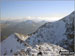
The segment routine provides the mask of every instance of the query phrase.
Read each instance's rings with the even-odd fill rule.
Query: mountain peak
[[[18,33],[14,33],[15,36],[19,39],[23,41],[27,40],[25,39],[29,37],[30,36],[21,34]]]

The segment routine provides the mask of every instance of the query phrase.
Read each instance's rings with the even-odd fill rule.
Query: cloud
[[[32,16],[25,17],[25,20],[29,20],[38,21],[43,21],[41,20],[53,22],[54,21],[60,20],[62,17],[46,17],[38,16],[40,17],[33,16]]]
[[[12,17],[14,18],[2,18],[2,20],[15,20],[16,22],[16,20],[20,21],[31,20],[38,22],[39,21],[44,21],[42,20],[51,22],[56,21],[61,19],[66,15],[62,15],[60,16],[49,16],[51,17],[47,16],[27,16],[23,18],[18,17],[20,18],[14,17],[16,18]]]

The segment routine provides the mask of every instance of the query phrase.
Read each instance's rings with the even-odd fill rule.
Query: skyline
[[[32,20],[34,17],[34,21],[37,17],[37,20],[39,18],[43,18],[43,19],[47,18],[48,21],[50,17],[51,18],[55,18],[53,19],[57,20],[57,18],[61,18],[69,14],[73,11],[74,11],[74,1],[7,1],[3,0],[1,3],[1,18],[8,18],[15,19],[28,18],[30,17]]]

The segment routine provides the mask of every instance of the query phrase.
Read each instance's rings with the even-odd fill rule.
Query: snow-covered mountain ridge
[[[63,51],[61,50],[68,51],[74,51],[74,31],[75,33],[74,29],[75,25],[74,26],[75,16],[75,11],[73,12],[69,15],[65,17],[58,21],[54,22],[49,22],[40,27],[37,31],[31,34],[32,35],[24,39],[24,41],[22,40],[17,37],[16,39],[14,34],[11,35],[1,43],[1,50],[2,54],[1,52],[2,55],[7,55],[11,56],[14,55],[15,56],[15,55],[19,56],[17,55],[22,56],[39,56],[37,55],[44,56],[62,56],[59,54],[60,50]],[[20,36],[21,38],[23,37],[21,36]]]
[[[74,51],[74,31],[75,33],[74,29],[75,25],[74,26],[75,16],[75,11],[73,12],[69,15],[60,20],[55,22],[51,22],[47,23],[39,28],[36,32],[33,33],[35,34],[31,34],[33,35],[29,37],[26,41],[27,43],[33,46],[37,45],[35,44],[44,43],[50,43],[61,46],[62,47],[70,51]]]
[[[26,34],[26,36],[18,34],[19,33],[16,33],[12,34],[6,39],[1,43],[0,42],[1,47],[0,45],[1,49],[1,54],[4,55],[10,55],[14,54],[17,50],[22,50],[20,49],[27,47],[25,46],[30,46],[26,43],[23,42],[30,36],[27,36]]]

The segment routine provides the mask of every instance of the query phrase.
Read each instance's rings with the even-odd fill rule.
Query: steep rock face
[[[33,35],[32,33],[32,36],[27,39],[26,42],[31,45],[34,46],[37,44],[42,43],[50,43],[61,46],[62,47],[70,51],[74,51],[74,28],[75,24],[74,26],[75,16],[75,11],[73,12],[69,15],[58,21],[54,22],[47,23],[39,28],[36,32],[35,31]]]
[[[71,51],[74,51],[74,41],[75,37],[74,39],[75,31],[75,23],[74,25],[75,19],[75,11],[73,12],[68,16],[66,17],[67,19],[64,18],[63,21],[67,24],[65,25],[66,29],[65,34],[67,38],[66,40],[63,39],[60,44],[60,46],[61,46]]]

